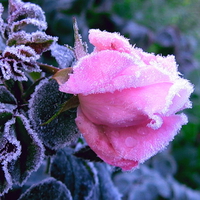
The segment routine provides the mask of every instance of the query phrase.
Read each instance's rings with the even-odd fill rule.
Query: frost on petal
[[[145,124],[137,126],[121,127],[112,127],[101,125],[96,125],[90,122],[81,111],[79,108],[78,115],[76,119],[76,123],[81,132],[86,140],[88,144],[97,154],[100,158],[111,165],[118,166],[125,170],[130,170],[147,159],[154,155],[159,151],[164,149],[179,131],[182,125],[187,124],[187,119],[185,115],[175,115],[167,117],[162,117],[163,123],[161,127],[155,130]]]
[[[92,122],[96,124],[103,124],[108,126],[117,127],[131,126],[140,124],[148,121],[150,119],[155,117],[152,116],[156,113],[162,114],[162,112],[165,108],[167,103],[165,99],[171,87],[172,83],[162,83],[158,84],[150,85],[145,87],[133,88],[125,89],[121,91],[116,91],[112,93],[108,92],[107,93],[103,93],[87,95],[83,95],[79,94],[80,107],[82,111],[88,119]],[[157,92],[157,91],[159,91],[159,96]],[[156,104],[154,103],[156,98]]]
[[[163,114],[170,115],[186,108],[190,108],[192,107],[192,103],[190,102],[189,98],[194,89],[193,86],[188,80],[184,79],[178,79],[172,86],[169,91],[168,95],[166,97],[166,107],[162,110]]]
[[[61,91],[75,94],[80,93],[93,93],[102,88],[103,89],[105,85],[123,69],[131,66],[135,63],[134,62],[131,57],[127,57],[123,55],[122,56],[119,52],[109,51],[104,51],[97,54],[92,54],[88,56],[83,57],[83,59],[80,59],[78,63],[74,66],[74,69],[73,74],[70,75],[70,79],[63,85],[61,85],[60,89]],[[115,64],[115,68],[112,67],[113,64]]]
[[[60,86],[60,91],[68,93],[77,94],[81,93],[85,95],[89,94],[98,93],[113,92],[116,90],[122,90],[128,88],[135,87],[133,88],[146,86],[157,83],[172,82],[171,77],[168,72],[167,74],[161,69],[154,65],[146,65],[137,58],[131,56],[125,53],[120,53],[116,51],[102,51],[97,53],[93,53],[79,60],[79,62],[74,66],[73,70],[73,74],[71,74],[69,80],[64,84]]]
[[[101,31],[98,29],[91,29],[89,32],[89,39],[90,43],[94,45],[95,47],[95,51],[110,50],[117,50],[115,51],[130,53],[132,49],[132,47],[129,43],[128,39],[124,38],[124,37],[117,33],[110,33],[105,31]]]
[[[173,55],[169,55],[165,57],[159,56],[161,55],[156,55],[155,59],[158,64],[157,64],[159,68],[160,68],[170,75],[172,77],[176,78],[178,74],[179,75],[180,73],[178,71],[177,62],[176,64],[175,57]]]

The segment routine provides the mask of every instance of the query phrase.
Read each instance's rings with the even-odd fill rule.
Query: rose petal
[[[166,102],[166,106],[162,113],[166,115],[170,115],[186,108],[191,108],[192,106],[191,102],[190,102],[189,98],[194,89],[193,90],[193,85],[188,81],[185,79],[181,79],[181,78],[175,82],[170,89],[168,94],[166,98],[167,104]]]
[[[99,126],[99,127],[92,123],[85,117],[80,108],[78,108],[77,113],[76,124],[86,140],[87,140],[87,138],[90,140],[89,145],[92,144],[91,148],[95,151],[97,155],[109,164],[123,168],[125,170],[129,170],[138,165],[138,161],[124,159],[118,156],[118,153],[113,149],[112,145],[104,134],[103,135],[104,130],[104,126]]]
[[[162,113],[166,106],[166,97],[170,88],[172,84],[170,83],[159,83],[161,84],[156,84],[138,88],[134,88],[126,89],[122,91],[116,91],[113,93],[108,93],[85,95],[79,95],[79,98],[81,109],[87,118],[92,122],[98,124],[103,124],[109,126],[117,127],[130,126],[136,125],[146,122],[151,118],[152,118],[155,113]],[[156,103],[154,102],[156,98]]]
[[[187,117],[183,114],[179,115],[175,115],[167,117],[163,117],[163,124],[159,129],[155,130],[149,127],[145,126],[136,126],[116,128],[102,125],[96,125],[92,123],[87,118],[82,112],[80,108],[78,110],[78,114],[76,119],[76,123],[79,129],[80,130],[89,146],[96,152],[98,156],[106,162],[112,165],[120,167],[125,170],[129,170],[136,167],[138,163],[142,163],[147,159],[154,155],[168,145],[168,144],[174,137],[180,129],[182,125],[187,124]]]
[[[104,31],[100,31],[99,29],[91,29],[89,32],[89,42],[95,46],[95,52],[96,52],[104,50],[114,50],[127,53],[134,57],[138,57],[140,61],[141,61],[147,65],[151,65],[149,64],[154,63],[153,65],[158,64],[160,69],[161,68],[167,72],[167,73],[171,73],[171,77],[177,74],[177,65],[175,61],[175,59],[173,55],[169,55],[165,57],[163,57],[159,55],[156,56],[152,53],[148,53],[143,51],[142,49],[133,47],[126,38],[117,33],[112,33]]]
[[[94,45],[96,47],[95,50],[96,51],[109,50],[116,50],[116,51],[129,53],[132,51],[132,47],[129,42],[128,39],[124,38],[124,37],[117,33],[112,33],[104,31],[100,31],[99,29],[91,29],[89,32],[89,39],[90,43]]]
[[[162,68],[158,68],[157,64],[147,66],[143,63],[138,64],[139,61],[135,58],[125,53],[120,53],[116,51],[102,51],[98,53],[93,53],[79,60],[79,61],[74,68],[73,72],[67,82],[60,86],[60,91],[68,93],[77,94],[92,94],[97,93],[112,92],[132,87],[140,87],[161,82],[172,82],[179,77],[177,72],[174,76],[171,76],[165,72]],[[173,77],[176,75],[176,78]]]

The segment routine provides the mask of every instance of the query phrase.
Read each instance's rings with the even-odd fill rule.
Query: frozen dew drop
[[[128,147],[133,147],[137,145],[137,140],[135,138],[131,137],[127,137],[125,140],[125,145]]]
[[[137,132],[139,135],[146,136],[148,133],[146,129],[142,128],[138,128]]]

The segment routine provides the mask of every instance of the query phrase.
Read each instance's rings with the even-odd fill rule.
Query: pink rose
[[[96,153],[100,158],[111,165],[120,167],[124,170],[129,170],[134,168],[167,146],[183,125],[187,123],[187,117],[183,114],[175,114],[186,108],[191,108],[190,95],[193,91],[193,86],[186,80],[180,77],[174,57],[170,56],[164,57],[144,52],[140,49],[134,47],[129,44],[128,40],[116,33],[110,33],[105,31],[95,30],[90,30],[89,35],[89,40],[95,47],[92,53],[81,58],[73,68],[73,72],[67,82],[60,86],[60,91],[73,94],[78,95],[80,102],[77,113],[76,123],[88,144]]]

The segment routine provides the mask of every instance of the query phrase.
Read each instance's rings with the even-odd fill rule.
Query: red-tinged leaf
[[[75,40],[74,49],[77,60],[81,58],[82,57],[87,55],[87,46],[86,44],[82,42],[82,40],[81,36],[78,31],[79,30],[78,27],[77,22],[75,17],[73,20],[74,36]]]
[[[56,80],[59,85],[64,84],[69,78],[69,74],[72,73],[73,70],[72,67],[70,67],[68,68],[62,69],[56,72],[56,73],[52,78]]]

